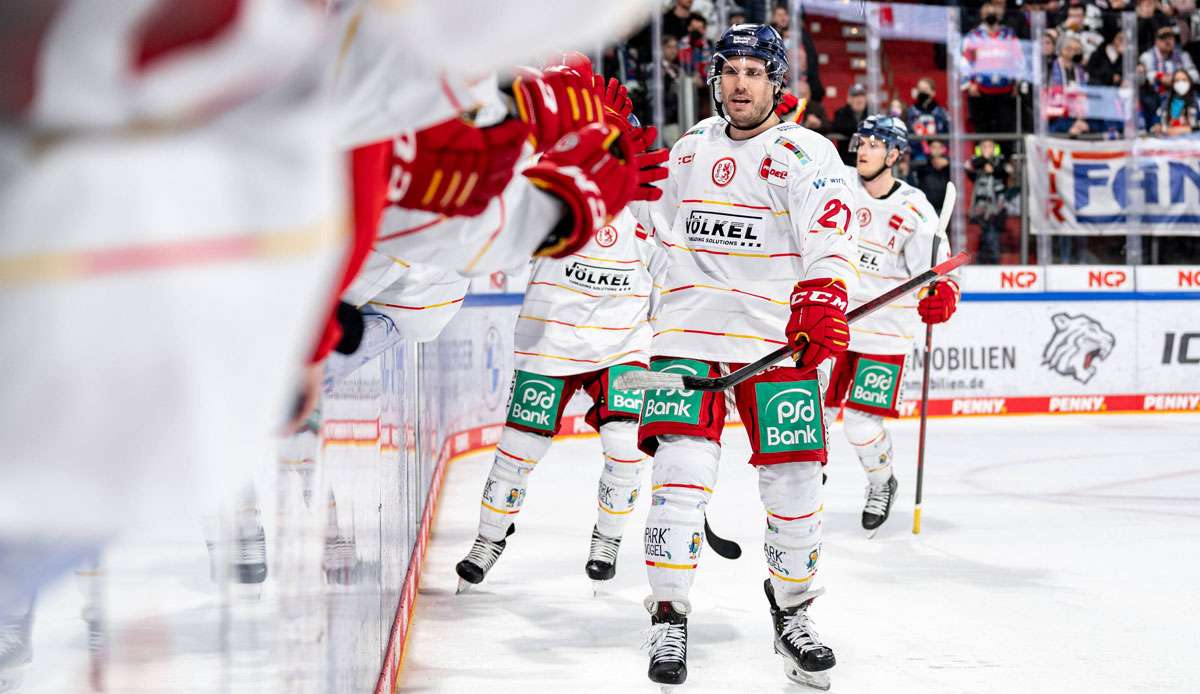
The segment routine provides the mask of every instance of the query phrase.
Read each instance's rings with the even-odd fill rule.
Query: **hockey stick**
[[[615,387],[622,390],[683,390],[716,391],[726,390],[750,378],[791,355],[794,351],[786,344],[757,360],[723,377],[702,377],[666,372],[656,372],[645,370],[627,371],[616,379]],[[846,317],[849,324],[868,315],[935,278],[945,275],[969,261],[969,254],[961,252],[849,312]]]
[[[928,323],[926,329],[923,362],[923,369],[916,486],[912,534],[919,534],[921,526],[921,510],[927,418],[930,379],[931,354],[933,331],[933,323]],[[957,198],[957,192],[954,184],[949,182],[939,215],[938,232],[933,241],[931,263],[936,262],[939,243],[946,233]]]
[[[713,550],[720,556],[727,559],[737,559],[741,556],[742,552],[740,545],[736,542],[722,538],[714,533],[711,528],[705,514],[704,521],[704,527],[705,539]]]

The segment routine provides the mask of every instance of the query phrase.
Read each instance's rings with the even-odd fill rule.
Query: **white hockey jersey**
[[[653,288],[652,275],[664,258],[627,208],[601,230],[579,251],[562,259],[540,258],[535,260],[514,336],[516,368],[546,375],[561,376],[588,372],[627,362],[647,363],[651,336],[649,317]]]
[[[857,223],[850,211],[851,194],[834,145],[822,136],[793,123],[780,124],[746,141],[729,139],[724,119],[712,116],[689,130],[672,148],[664,197],[656,206],[671,228],[659,231],[667,258],[659,309],[654,324],[653,354],[747,363],[786,343],[784,332],[790,313],[789,298],[795,282],[809,278],[839,278],[852,293],[858,280],[855,268]]]
[[[358,276],[342,295],[342,300],[359,307],[367,306],[389,317],[398,330],[403,339],[424,342],[435,339],[460,309],[471,282],[453,270],[430,265],[410,262],[372,250]]]
[[[931,267],[932,242],[938,231],[938,215],[921,191],[902,181],[885,197],[876,200],[865,190],[854,167],[846,167],[844,176],[850,183],[854,198],[853,207],[861,229],[858,239],[858,262],[861,278],[856,290],[850,293],[851,308],[858,306]],[[863,353],[884,354],[906,354],[911,348],[912,340],[922,325],[916,307],[918,299],[915,291],[851,325],[851,350]],[[938,247],[938,262],[947,259],[951,253],[948,240],[943,236]]]

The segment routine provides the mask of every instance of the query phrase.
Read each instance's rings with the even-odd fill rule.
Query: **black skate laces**
[[[594,528],[591,538],[591,543],[589,553],[589,559],[593,560],[606,562],[610,564],[615,564],[620,544],[620,538],[611,538],[603,535]]]
[[[885,482],[880,485],[868,485],[866,495],[866,502],[863,511],[875,515],[883,515],[887,510],[888,504],[891,494],[890,484]]]
[[[474,564],[484,571],[488,571],[497,560],[504,547],[497,542],[493,542],[481,537],[477,537],[471,549],[466,558],[466,560]]]

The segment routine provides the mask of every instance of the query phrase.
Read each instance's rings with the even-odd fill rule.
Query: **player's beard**
[[[727,100],[725,109],[730,123],[734,128],[741,130],[753,130],[766,121],[769,117],[775,106],[773,98],[769,97],[760,104],[756,102],[756,107],[750,112],[743,116],[735,116],[729,112],[728,102]],[[730,99],[740,95],[730,95]]]

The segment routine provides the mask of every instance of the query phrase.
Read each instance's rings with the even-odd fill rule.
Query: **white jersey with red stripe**
[[[729,139],[724,119],[712,116],[693,127],[673,146],[664,196],[656,208],[670,225],[658,234],[667,256],[660,303],[654,322],[653,354],[740,363],[749,362],[786,343],[784,332],[790,313],[789,296],[796,281],[814,278],[841,278],[852,292],[858,280],[855,268],[857,224],[850,210],[851,195],[837,151],[827,139],[795,123],[782,123],[744,142]]]
[[[389,317],[405,340],[420,342],[434,340],[460,309],[471,282],[453,270],[426,264],[413,263],[372,250],[358,276],[342,295],[342,300],[359,307],[366,306]]]
[[[653,287],[652,274],[662,255],[627,208],[604,227],[579,251],[562,259],[540,258],[535,260],[514,335],[516,368],[545,375],[562,376],[590,372],[616,364],[632,362],[647,363],[651,335],[649,317]]]
[[[861,276],[857,289],[849,294],[852,308],[872,299],[930,267],[933,240],[938,232],[938,215],[921,191],[902,181],[897,181],[890,193],[881,198],[873,198],[863,186],[857,171],[852,167],[846,167],[845,178],[850,181],[855,214],[860,226],[858,241],[858,264]],[[851,325],[851,351],[870,354],[904,354],[910,351],[913,337],[920,332],[921,321],[916,309],[918,294],[914,291]],[[938,262],[950,257],[949,243],[943,234],[938,247]]]

